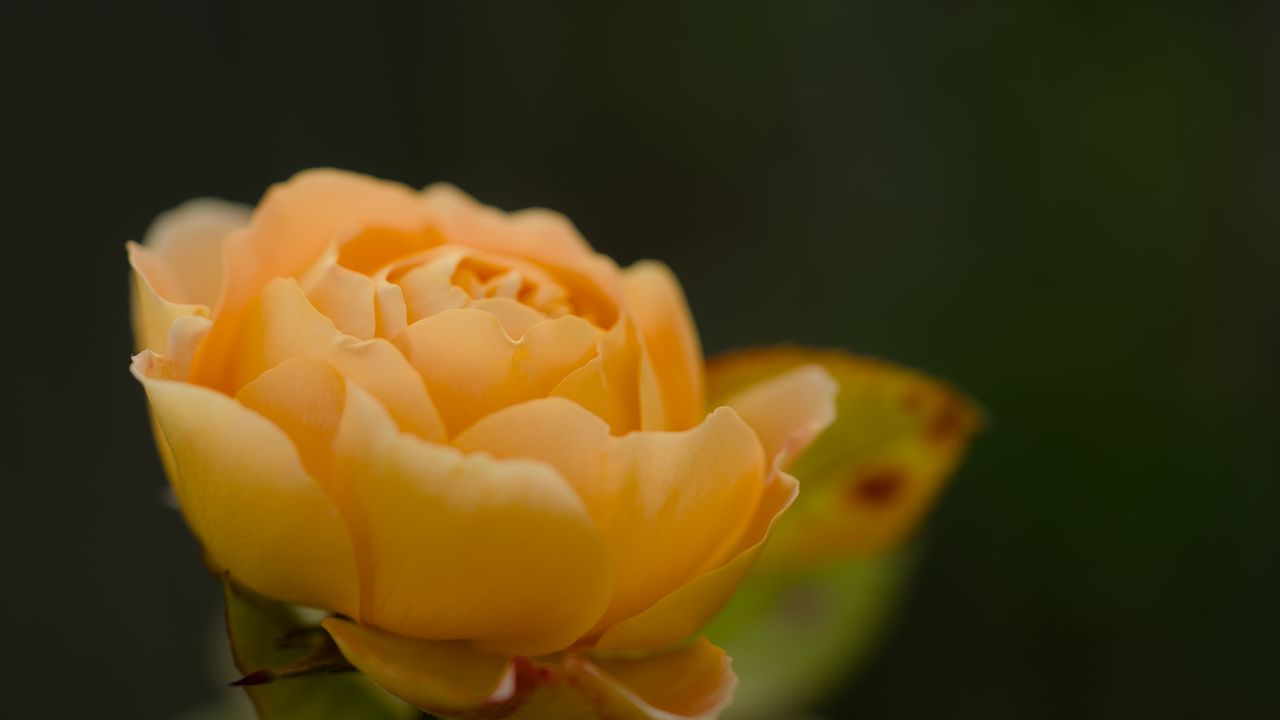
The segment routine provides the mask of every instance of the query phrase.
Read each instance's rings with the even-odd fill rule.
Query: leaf
[[[350,667],[340,656],[328,635],[298,609],[257,595],[229,581],[224,581],[228,632],[236,665],[245,676],[233,683],[243,686],[263,720],[346,720],[352,718],[375,720],[406,720],[422,717],[416,709],[378,688],[359,673],[349,671]]]
[[[831,689],[851,677],[874,648],[900,596],[912,563],[907,553],[901,552],[869,559],[847,561],[806,573],[752,574],[727,607],[706,629],[706,636],[733,657],[733,667],[740,679],[733,705],[723,715],[723,720],[780,720],[798,716]]]

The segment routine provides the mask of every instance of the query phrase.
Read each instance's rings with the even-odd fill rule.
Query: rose
[[[705,640],[688,641],[729,596],[761,548],[772,522],[793,499],[797,483],[778,468],[832,421],[835,383],[815,364],[788,371],[749,404],[754,426],[729,407],[704,411],[704,371],[697,336],[678,285],[666,267],[646,261],[624,270],[592,251],[563,217],[540,209],[504,214],[478,204],[449,186],[434,186],[422,192],[352,174],[318,169],[271,189],[255,211],[208,200],[186,205],[159,219],[143,245],[130,245],[139,349],[132,368],[150,399],[160,451],[180,508],[213,567],[231,580],[271,599],[326,610],[324,625],[350,663],[379,685],[421,708],[444,715],[559,717],[581,711],[629,717],[711,717],[728,702],[735,680],[723,653]]]
[[[473,717],[712,717],[727,704],[736,681],[725,653],[696,634],[732,594],[796,492],[795,469],[807,488],[748,601],[716,630],[744,653],[752,674],[772,673],[779,650],[814,678],[829,654],[745,644],[734,629],[745,616],[763,628],[787,618],[758,600],[793,574],[892,549],[910,530],[955,464],[977,420],[969,401],[919,374],[836,352],[788,349],[741,352],[703,368],[698,339],[678,284],[665,266],[647,261],[623,270],[591,249],[562,216],[538,209],[504,215],[442,185],[420,192],[349,173],[311,170],[270,191],[255,211],[220,201],[194,201],[157,219],[143,245],[130,245],[138,353],[132,366],[150,398],[158,446],[179,505],[214,569],[226,577],[233,639],[243,586],[276,601],[324,610],[324,626],[348,662],[391,693],[437,714]],[[795,705],[797,696],[751,697],[758,718]]]

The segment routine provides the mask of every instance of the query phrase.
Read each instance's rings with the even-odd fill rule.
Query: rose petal
[[[739,414],[757,433],[770,459],[784,453],[793,460],[823,431],[836,419],[835,399],[840,386],[820,365],[807,364],[771,377],[748,387],[723,401],[725,405],[734,408]]]
[[[559,281],[573,292],[577,305],[576,312],[601,327],[610,327],[616,322],[622,294],[618,268],[611,260],[593,252],[569,221],[557,213],[541,209],[529,209],[505,215],[494,208],[481,204],[451,185],[435,184],[424,190],[422,201],[432,218],[431,223],[447,241],[485,251],[527,259],[553,271]]]
[[[445,310],[465,307],[470,301],[469,295],[462,289],[453,285],[450,280],[452,269],[446,272],[432,264],[425,264],[406,272],[397,278],[396,283],[402,290],[406,305],[408,322],[412,323]]]
[[[563,378],[588,361],[595,352],[598,331],[581,318],[570,316],[540,322],[529,328],[520,340],[514,342],[507,334],[498,318],[490,313],[472,309],[445,310],[413,323],[394,340],[422,376],[446,426],[452,434],[460,431],[487,414],[523,401],[546,396]]]
[[[304,465],[323,487],[327,484],[334,438],[345,406],[346,388],[344,380],[333,367],[321,360],[311,357],[294,357],[266,371],[240,389],[235,397],[241,404],[269,419],[290,437]]]
[[[443,716],[466,714],[482,708],[500,706],[513,698],[516,688],[516,670],[509,658],[480,651],[464,642],[414,640],[336,618],[329,618],[322,623],[349,662],[385,690],[418,707],[434,714]]]
[[[131,310],[135,350],[149,350],[158,354],[168,353],[168,338],[171,326],[179,318],[189,316],[208,317],[209,311],[206,306],[176,302],[167,298],[183,296],[177,280],[169,268],[155,253],[136,243],[128,243],[126,247],[130,264],[133,270],[131,280],[133,300]]]
[[[202,543],[212,563],[254,591],[291,603],[349,613],[356,611],[358,582],[352,546],[337,508],[304,469],[288,436],[276,425],[221,393],[197,386],[149,376],[151,353],[145,352],[134,361],[133,372],[143,385],[171,456],[170,481],[189,525]]]
[[[702,420],[704,403],[703,359],[697,333],[683,293],[676,278],[664,264],[646,260],[623,270],[623,286],[627,307],[644,339],[646,352],[652,364],[665,409],[665,429],[682,430],[692,427]]]
[[[229,387],[238,388],[268,369],[294,357],[312,357],[325,359],[347,379],[361,386],[381,401],[403,429],[427,439],[440,440],[444,439],[444,426],[422,379],[397,348],[385,339],[360,341],[339,332],[330,320],[315,310],[293,279],[278,279],[270,282],[245,315],[233,367],[227,375]]]
[[[670,646],[695,634],[727,603],[762,552],[772,529],[798,495],[798,482],[786,473],[775,472],[765,490],[753,520],[726,563],[699,576],[678,588],[638,614],[615,623],[600,636],[595,646],[600,651],[626,651],[649,650]]]
[[[466,306],[472,309],[487,312],[498,318],[508,336],[514,340],[520,340],[531,327],[547,318],[544,314],[520,302],[506,298],[486,298],[478,300],[473,300]]]
[[[366,340],[375,337],[378,323],[375,305],[376,282],[368,276],[343,267],[332,261],[325,261],[306,278],[300,281],[308,299],[317,310],[332,321],[339,331],[359,339]]]
[[[165,296],[174,302],[212,307],[216,304],[222,288],[224,243],[229,233],[249,225],[252,209],[242,204],[211,198],[192,199],[158,216],[147,230],[142,244],[165,266],[175,282],[171,294]]]
[[[582,498],[598,527],[605,528],[612,520],[618,498],[617,489],[606,475],[609,455],[613,447],[608,424],[577,404],[562,398],[542,398],[508,407],[484,417],[454,439],[455,446],[467,453],[485,452],[499,459],[523,458],[542,461],[557,469]]]
[[[755,515],[765,484],[763,453],[754,434],[731,409],[720,409],[708,416],[701,425],[691,430],[671,433],[639,432],[617,439],[610,454],[609,483],[617,488],[619,500],[611,522],[604,526],[616,565],[617,585],[610,608],[597,626],[598,631],[641,611],[697,575],[721,564],[735,547]]]
[[[377,401],[354,385],[348,385],[346,408],[335,442],[335,477],[340,481],[344,507],[351,508],[352,533],[363,583],[361,621],[420,639],[472,639],[482,646],[523,653],[551,652],[567,646],[595,622],[607,602],[611,579],[604,545],[582,501],[564,479],[544,462],[496,460],[484,454],[468,455],[400,433]]]
[[[722,650],[704,639],[700,638],[686,647],[662,654],[638,659],[591,659],[582,669],[599,683],[596,687],[607,700],[606,705],[628,706],[637,719],[672,720],[679,718],[714,718],[730,703],[737,680],[731,668],[732,661]]]
[[[621,435],[640,429],[642,424],[640,385],[642,354],[638,333],[630,320],[624,317],[599,340],[595,357],[567,376],[553,390],[551,395],[572,400],[606,421],[615,435]]]
[[[698,428],[682,432],[643,432],[612,438],[605,423],[580,406],[559,398],[548,398],[506,408],[484,418],[454,440],[466,452],[485,452],[499,458],[528,458],[545,462],[558,470],[580,494],[603,534],[615,566],[616,585],[610,608],[597,625],[597,631],[642,611],[667,594],[734,555],[755,515],[765,488],[762,455],[754,434],[729,408],[710,414]],[[750,544],[758,544],[767,528],[767,521]],[[688,636],[687,631],[672,640],[648,647],[665,645]]]
[[[712,402],[726,401],[757,382],[808,364],[820,364],[839,383],[836,420],[789,469],[802,483],[803,493],[778,528],[762,563],[769,566],[824,562],[851,555],[880,552],[895,546],[914,528],[957,463],[980,422],[980,414],[971,401],[944,384],[916,372],[879,361],[833,351],[784,348],[737,353],[713,360],[708,369],[709,393]]]

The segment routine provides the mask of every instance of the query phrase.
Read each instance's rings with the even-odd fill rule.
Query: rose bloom
[[[730,700],[735,682],[728,656],[697,633],[724,603],[760,552],[774,521],[796,497],[798,483],[781,468],[834,419],[837,383],[819,364],[784,362],[708,413],[699,340],[679,285],[664,265],[645,261],[624,269],[593,251],[564,217],[541,209],[504,214],[442,184],[417,193],[403,186],[335,170],[313,170],[272,188],[254,211],[222,201],[195,200],[157,219],[143,245],[130,244],[137,344],[132,370],[147,391],[160,452],[177,502],[213,568],[233,582],[274,600],[327,611],[323,625],[348,661],[380,687],[421,708],[444,716],[713,718]]]

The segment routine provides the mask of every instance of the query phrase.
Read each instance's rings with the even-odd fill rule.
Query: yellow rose
[[[794,392],[779,396],[768,427],[753,428],[729,407],[704,410],[704,368],[697,336],[676,280],[662,264],[640,263],[623,270],[590,249],[567,220],[541,209],[503,215],[444,185],[421,191],[333,170],[311,170],[271,190],[255,211],[213,201],[195,201],[157,220],[144,245],[130,245],[138,347],[132,371],[145,387],[174,496],[214,567],[265,597],[331,612],[324,625],[349,661],[385,689],[435,714],[566,718],[577,711],[631,717],[711,717],[730,699],[735,681],[726,655],[706,641],[688,642],[731,594],[797,486],[775,463],[831,421],[835,383],[815,365],[790,375]]]
[[[386,690],[428,711],[447,716],[713,718],[731,697],[735,680],[726,654],[696,634],[734,591],[778,517],[796,495],[797,482],[780,469],[834,419],[837,384],[819,364],[791,363],[721,408],[706,409],[703,358],[681,290],[666,267],[646,261],[622,270],[589,247],[565,218],[542,209],[503,214],[443,185],[422,191],[343,172],[315,169],[271,189],[254,211],[215,201],[193,201],[158,219],[143,245],[130,245],[138,353],[132,365],[149,398],[161,454],[179,505],[215,569],[262,596],[328,612],[324,626],[349,662]]]

